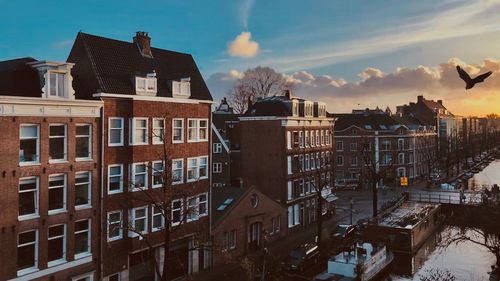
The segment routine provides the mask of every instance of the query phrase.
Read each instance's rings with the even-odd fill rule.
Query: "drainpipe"
[[[378,175],[379,172],[379,167],[380,163],[379,158],[379,142],[378,131],[376,131],[374,132],[375,136],[374,140],[375,158],[375,170]],[[379,182],[377,182],[377,189],[379,186]]]
[[[104,244],[102,234],[103,233],[102,228],[103,228],[102,223],[102,217],[104,210],[103,206],[104,174],[104,133],[104,102],[102,98],[100,99],[103,103],[101,110],[101,126],[100,130],[101,134],[101,146],[100,144],[101,152],[101,159],[100,164],[101,168],[101,172],[100,179],[101,177],[100,192],[100,212],[98,221],[99,223],[99,239],[100,255],[99,253],[100,258],[99,262],[100,272],[98,277],[98,281],[103,279],[103,252]]]

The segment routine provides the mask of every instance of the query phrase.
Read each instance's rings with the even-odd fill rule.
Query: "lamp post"
[[[350,202],[350,225],[354,224],[353,223],[353,207],[354,201],[351,197]]]

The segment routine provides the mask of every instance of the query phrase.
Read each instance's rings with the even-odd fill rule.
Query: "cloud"
[[[72,45],[74,41],[75,40],[63,40],[56,42],[53,45],[52,43],[52,48],[57,49],[64,49]]]
[[[294,94],[307,99],[325,101],[328,105],[328,109],[333,112],[349,112],[353,109],[378,106],[382,108],[389,106],[394,110],[395,106],[415,102],[417,95],[423,95],[429,99],[442,99],[450,111],[458,115],[483,115],[493,112],[500,113],[500,60],[486,59],[481,64],[468,64],[457,58],[452,58],[447,61],[436,66],[420,66],[413,68],[398,68],[391,72],[385,73],[379,69],[369,67],[360,72],[358,81],[348,82],[341,78],[324,75],[315,75],[305,70],[283,75],[294,85]],[[235,84],[240,73],[236,71],[225,73],[218,73],[211,76],[208,83],[211,90],[217,88],[217,97],[222,97],[231,86]],[[456,71],[457,64],[464,68],[472,77],[490,70],[494,73],[483,83],[477,84],[473,89],[466,91],[464,82],[460,79]]]
[[[248,28],[248,23],[252,8],[255,2],[255,0],[243,0],[242,4],[240,7],[239,15],[243,27],[246,31]]]
[[[231,56],[235,56],[247,58],[254,57],[256,56],[259,50],[259,44],[255,41],[251,41],[251,32],[242,32],[229,44],[228,48],[228,52]]]

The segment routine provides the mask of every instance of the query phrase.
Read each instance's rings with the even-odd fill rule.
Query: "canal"
[[[485,248],[468,241],[457,244],[450,244],[446,243],[447,239],[450,235],[462,230],[457,227],[452,227],[448,226],[441,229],[432,235],[427,240],[415,255],[403,254],[396,254],[389,273],[384,276],[381,280],[406,281],[410,280],[415,281],[421,280],[422,276],[428,275],[429,270],[438,270],[451,272],[456,278],[456,280],[473,281],[489,281],[489,272],[492,266],[495,262],[495,256]],[[489,164],[486,168],[469,179],[469,186],[474,186],[478,188],[484,186],[491,186],[494,184],[500,184],[500,160],[498,159]]]

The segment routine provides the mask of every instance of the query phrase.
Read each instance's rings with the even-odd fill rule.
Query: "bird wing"
[[[461,67],[457,65],[456,67],[457,71],[459,74],[460,78],[466,82],[470,81],[471,79],[469,75],[464,70],[460,68]]]
[[[488,77],[492,74],[492,71],[491,71],[484,73],[474,78],[474,80],[477,84],[477,82],[482,82]]]

